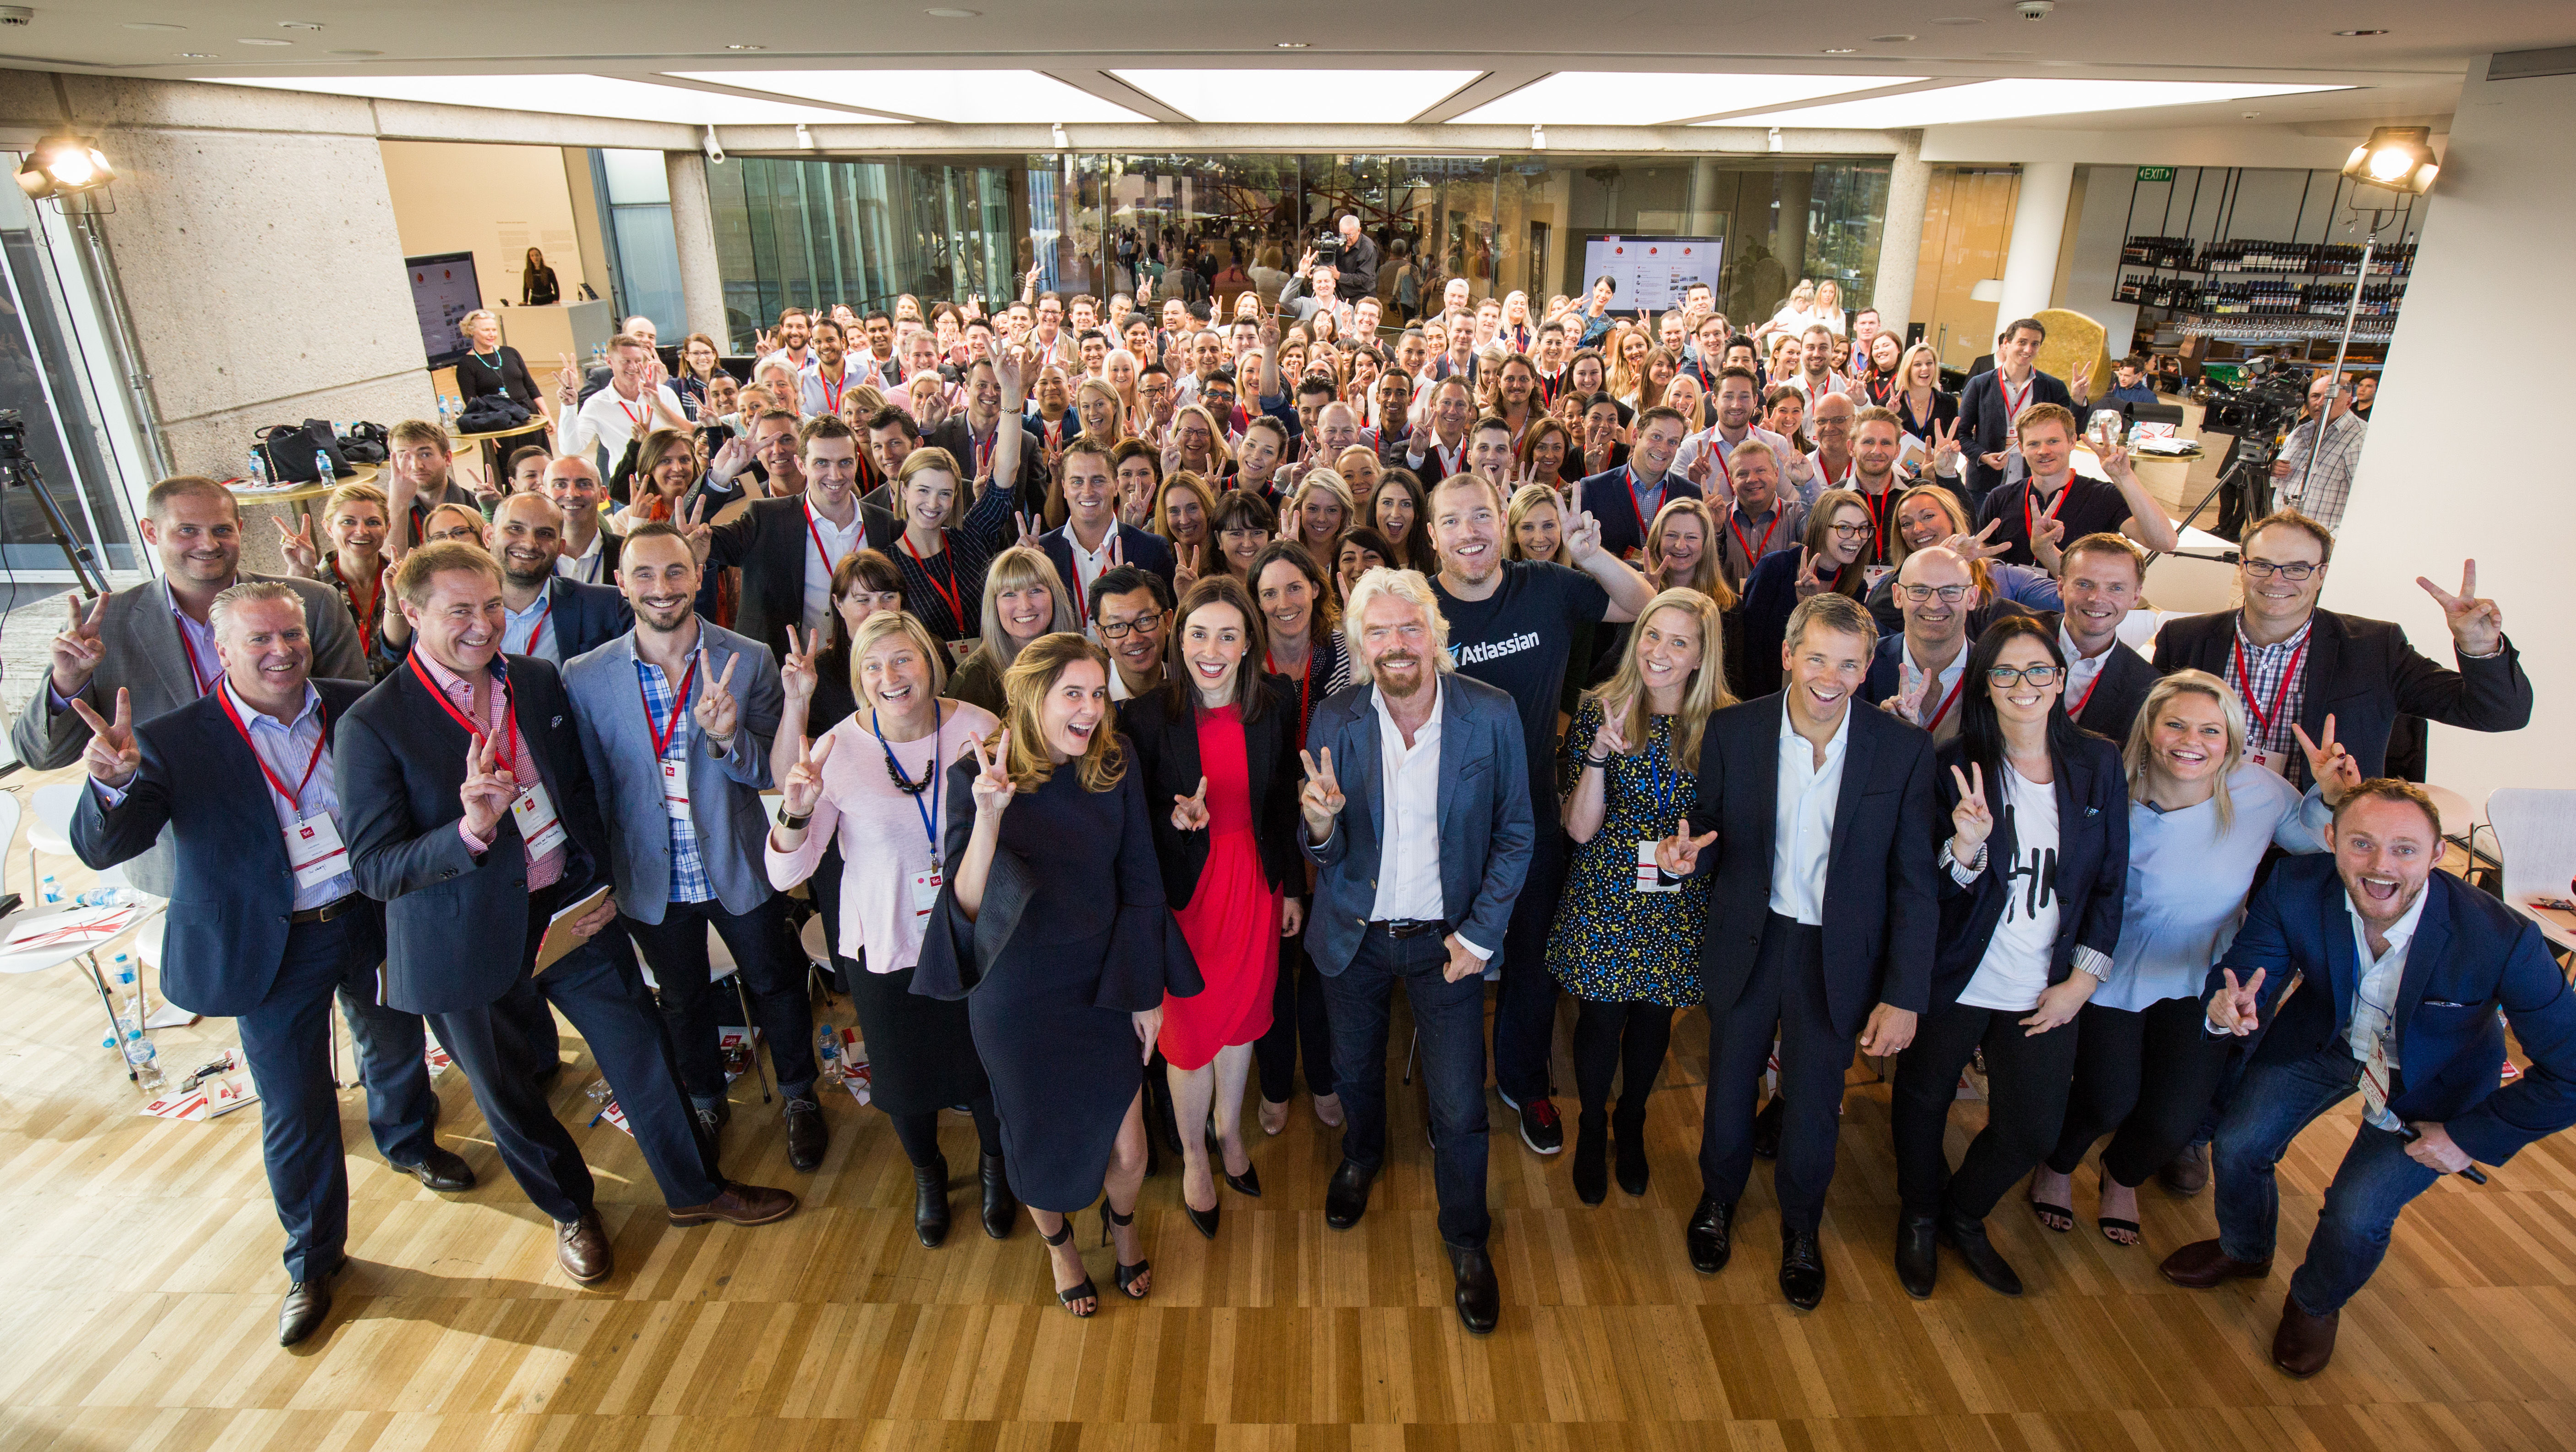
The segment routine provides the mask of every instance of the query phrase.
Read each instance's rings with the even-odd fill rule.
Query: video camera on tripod
[[[52,541],[62,550],[84,595],[92,597],[106,592],[105,576],[89,547],[77,541],[69,531],[68,522],[44,482],[38,464],[27,454],[27,426],[22,413],[15,409],[0,409],[0,490],[15,487],[30,488],[37,498]]]
[[[2270,469],[2278,455],[2275,443],[2294,425],[2305,406],[2311,368],[2258,356],[2244,364],[2245,383],[2231,389],[2213,378],[2206,378],[2204,430],[2229,433],[2234,440],[2221,466],[2218,488],[2224,491],[2215,533],[2232,540],[2241,538],[2243,527],[2270,510]]]

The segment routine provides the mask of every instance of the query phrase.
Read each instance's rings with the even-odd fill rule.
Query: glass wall
[[[1872,295],[1890,166],[1886,158],[1493,156],[1078,154],[989,157],[741,158],[710,169],[718,249],[737,346],[785,305],[882,307],[903,291],[927,297],[1014,297],[1033,267],[1042,287],[1071,295],[1133,289],[1138,271],[1200,262],[1221,297],[1254,285],[1270,294],[1343,211],[1358,214],[1384,254],[1379,291],[1394,303],[1398,250],[1424,261],[1417,283],[1431,306],[1450,277],[1465,277],[1475,298],[1523,290],[1542,306],[1551,293],[1581,294],[1587,242],[1604,236],[1713,238],[1719,243],[1721,308],[1747,326],[1770,315],[1800,278],[1836,278],[1850,307]]]
[[[611,271],[614,309],[620,319],[639,314],[653,319],[659,336],[675,340],[686,334],[686,316],[664,153],[658,151],[602,150],[591,151],[595,193],[606,200],[606,248]]]
[[[58,269],[41,215],[21,192],[0,193],[0,409],[15,414],[23,429],[24,462],[9,458],[18,436],[0,430],[0,559],[12,581],[67,580],[69,567],[28,479],[40,477],[76,542],[92,547],[98,565],[121,572],[143,568],[126,506],[123,480],[102,423],[107,411],[94,392],[66,304],[79,280]],[[15,169],[19,155],[0,151],[0,161]]]

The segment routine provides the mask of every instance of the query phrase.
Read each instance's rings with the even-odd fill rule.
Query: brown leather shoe
[[[762,1225],[785,1219],[798,1209],[798,1198],[787,1190],[725,1181],[721,1192],[714,1200],[698,1206],[670,1208],[668,1217],[672,1225],[682,1227],[699,1225],[718,1220],[741,1226]]]
[[[558,1222],[558,1261],[569,1277],[582,1285],[594,1285],[606,1279],[613,1272],[613,1250],[596,1210],[586,1210],[575,1222]]]
[[[2259,1262],[2244,1262],[2227,1257],[2219,1240],[2211,1239],[2188,1244],[2169,1255],[2160,1265],[2161,1272],[2174,1284],[2195,1289],[2212,1288],[2227,1280],[2236,1278],[2261,1279],[2269,1274],[2271,1263],[2268,1258]]]
[[[2272,1345],[2272,1359],[2277,1367],[2293,1377],[2307,1378],[2323,1370],[2331,1360],[2339,1323],[2339,1311],[2321,1316],[2311,1315],[2298,1306],[2294,1298],[2285,1296],[2282,1317]]]
[[[2171,1194],[2186,1198],[2198,1195],[2208,1184],[2209,1168],[2206,1146],[2188,1145],[2173,1156],[2159,1171],[2160,1182]]]

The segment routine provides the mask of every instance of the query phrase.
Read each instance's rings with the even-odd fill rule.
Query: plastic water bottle
[[[315,457],[318,482],[330,483],[337,477],[328,452],[329,451],[317,448]]]
[[[451,419],[449,397],[442,393],[437,398],[440,422],[443,428],[451,426]]]
[[[122,887],[111,885],[101,887],[80,895],[75,900],[75,905],[83,907],[121,907],[133,901],[133,895]],[[125,955],[119,954],[119,962],[123,961]]]
[[[63,894],[55,876],[48,873],[41,878],[39,897],[42,903],[49,906],[60,905],[63,901]]]
[[[818,1077],[825,1083],[839,1083],[844,1077],[841,1049],[841,1037],[837,1026],[827,1023],[818,1027]]]
[[[164,1076],[157,1063],[157,1051],[151,1040],[138,1029],[128,1030],[124,1046],[124,1054],[138,1084],[146,1090],[158,1090],[165,1083]]]
[[[255,487],[267,487],[271,482],[263,455],[260,450],[254,449],[249,452],[245,480],[249,484]]]

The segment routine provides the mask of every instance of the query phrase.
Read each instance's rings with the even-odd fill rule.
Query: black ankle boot
[[[1608,1126],[1606,1112],[1586,1108],[1578,1115],[1577,1136],[1572,1167],[1572,1179],[1577,1196],[1589,1207],[1603,1203],[1607,1193],[1607,1156]]]
[[[1619,1186],[1628,1195],[1642,1197],[1648,1190],[1649,1170],[1645,1144],[1645,1115],[1640,1110],[1632,1114],[1623,1111],[1612,1116],[1612,1132],[1615,1177]]]
[[[1007,1181],[1003,1157],[999,1155],[980,1155],[981,1205],[981,1220],[984,1231],[989,1237],[997,1240],[1007,1238],[1017,1217],[1018,1203]]]
[[[913,1166],[916,1179],[916,1203],[915,1220],[917,1236],[925,1247],[935,1248],[942,1244],[951,1222],[948,1195],[949,1168],[943,1154],[930,1164]]]

